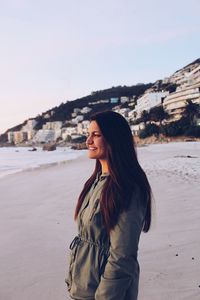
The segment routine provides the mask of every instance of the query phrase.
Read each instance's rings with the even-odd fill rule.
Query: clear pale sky
[[[14,126],[63,102],[87,95],[94,91],[120,85],[133,85],[139,82],[152,82],[170,75],[178,69],[200,57],[200,20],[199,16],[200,6],[200,0],[170,0],[166,1],[158,0],[103,0],[99,1],[89,0],[0,0],[0,134],[8,128]]]

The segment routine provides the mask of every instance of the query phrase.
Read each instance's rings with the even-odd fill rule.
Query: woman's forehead
[[[100,132],[101,131],[96,121],[91,121],[90,125],[89,126],[88,131],[92,132],[96,131]]]

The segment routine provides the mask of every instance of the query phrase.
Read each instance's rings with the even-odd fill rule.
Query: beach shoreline
[[[196,137],[188,136],[175,136],[177,137],[170,136],[168,137],[161,134],[159,135],[153,135],[149,137],[145,138],[139,138],[139,136],[134,135],[133,137],[136,144],[138,146],[157,144],[173,143],[184,142],[200,142],[200,138]],[[14,144],[4,143],[0,143],[0,148],[4,148],[2,147],[8,148],[12,147],[31,148],[42,148],[46,144],[44,143],[24,143]],[[57,142],[51,143],[56,145],[56,147],[65,148],[67,147],[73,149],[79,150],[83,150],[87,149],[85,143],[81,143],[63,142],[63,141],[60,143],[55,143]]]
[[[64,164],[71,160],[76,159],[86,153],[82,151],[73,150],[67,147],[59,148],[55,151],[46,152],[41,149],[43,148],[37,148],[37,151],[31,151],[30,148],[24,147],[11,147],[9,148],[0,148],[0,178],[13,174],[28,170],[32,170],[40,168],[44,168],[49,166],[53,166],[59,164]]]

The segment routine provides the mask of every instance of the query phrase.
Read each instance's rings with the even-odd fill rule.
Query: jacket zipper
[[[91,221],[96,211],[98,204],[99,199],[98,198],[94,204],[94,206],[91,213],[89,220]]]

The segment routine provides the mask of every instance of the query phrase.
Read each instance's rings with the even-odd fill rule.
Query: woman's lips
[[[88,150],[93,151],[94,151],[98,148],[93,147],[89,147]]]

